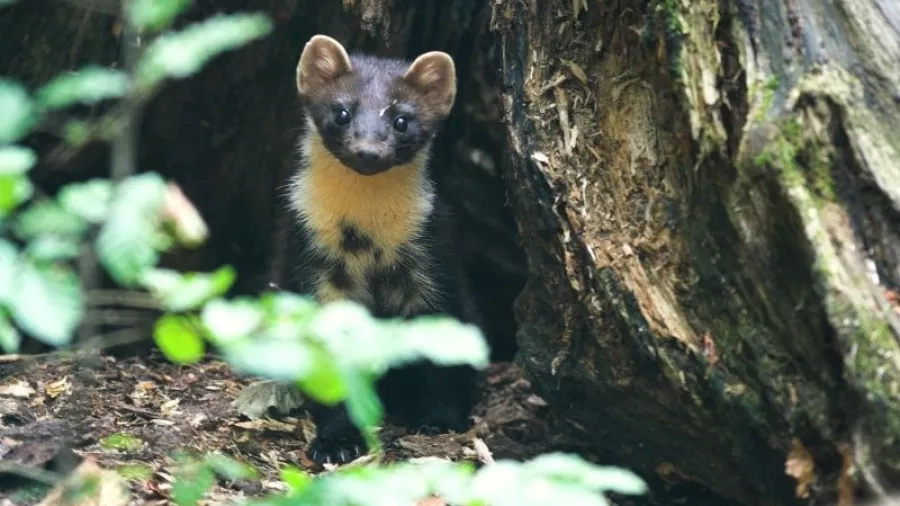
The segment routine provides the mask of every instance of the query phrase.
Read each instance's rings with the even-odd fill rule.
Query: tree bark
[[[669,481],[694,481],[729,499],[744,504],[788,504],[793,500],[848,504],[858,483],[877,493],[898,480],[900,412],[898,393],[900,320],[895,297],[900,278],[900,9],[886,0],[636,1],[590,2],[553,0],[546,2],[495,2],[492,25],[502,42],[506,113],[512,156],[506,174],[511,201],[528,260],[530,278],[516,305],[521,362],[546,397],[565,409],[606,458]]]

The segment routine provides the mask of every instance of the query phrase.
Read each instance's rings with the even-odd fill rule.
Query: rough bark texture
[[[217,59],[195,78],[172,84],[145,112],[141,141],[141,166],[175,178],[209,221],[214,240],[204,250],[167,259],[176,267],[206,269],[229,262],[239,268],[242,292],[264,282],[276,217],[274,196],[292,167],[297,119],[293,72],[303,44],[315,33],[326,33],[359,50],[408,58],[435,48],[453,53],[460,71],[460,98],[435,157],[440,184],[457,203],[470,265],[491,316],[493,343],[507,356],[514,327],[509,308],[527,273],[527,284],[515,304],[519,360],[545,397],[570,418],[575,436],[595,443],[597,459],[636,470],[656,484],[683,485],[712,494],[715,504],[781,504],[846,501],[860,483],[875,491],[900,479],[900,319],[886,292],[900,289],[900,11],[892,0],[356,0],[333,1],[277,0],[248,2],[200,0],[182,23],[222,10],[267,10],[277,23],[273,36]],[[83,7],[103,2],[28,0],[0,15],[0,70],[38,86],[57,73],[89,63],[111,64],[120,58],[115,15]],[[69,159],[59,157],[54,136],[37,135],[29,141],[49,155],[37,173],[44,188],[106,172],[107,152],[101,145]]]
[[[507,175],[512,204],[528,258],[530,278],[517,304],[521,361],[549,398],[566,409],[609,459],[668,480],[696,482],[733,501],[748,504],[789,504],[794,497],[829,502],[851,498],[854,478],[876,489],[898,478],[898,314],[888,300],[900,281],[900,116],[898,108],[900,45],[897,7],[887,1],[741,0],[570,2],[495,2],[493,24],[502,41],[507,120],[513,154]]]

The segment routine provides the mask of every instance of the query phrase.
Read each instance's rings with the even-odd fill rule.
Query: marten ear
[[[315,35],[305,46],[298,63],[296,74],[298,92],[303,95],[328,84],[351,71],[352,67],[348,54],[342,45],[333,38],[323,35]]]
[[[448,115],[454,103],[456,92],[456,80],[455,65],[452,58],[446,53],[438,51],[432,51],[421,55],[415,59],[403,76],[403,80],[414,89],[419,92],[429,106],[433,108],[443,115]]]

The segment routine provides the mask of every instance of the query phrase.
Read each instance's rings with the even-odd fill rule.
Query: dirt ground
[[[85,458],[93,459],[102,469],[114,470],[128,479],[132,494],[131,504],[171,504],[173,451],[220,452],[255,466],[262,474],[261,480],[233,483],[220,481],[206,497],[205,504],[220,504],[281,489],[278,471],[286,462],[316,472],[303,452],[315,429],[301,411],[298,416],[247,418],[231,404],[245,386],[259,380],[232,375],[225,363],[211,359],[193,366],[176,366],[157,356],[121,359],[96,355],[75,360],[35,363],[33,358],[0,359],[0,463],[67,472]],[[545,402],[530,391],[530,386],[513,364],[493,364],[487,372],[483,396],[474,413],[474,427],[468,434],[433,436],[412,435],[386,423],[382,430],[386,461],[433,457],[479,461],[474,446],[478,437],[496,458],[526,459],[548,451],[580,451],[560,435],[574,431],[549,413]],[[22,506],[38,503],[47,493],[48,488],[6,473],[0,475],[0,506]]]

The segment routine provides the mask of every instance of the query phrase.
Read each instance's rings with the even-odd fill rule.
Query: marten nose
[[[357,149],[357,155],[359,159],[365,162],[376,162],[382,159],[382,153],[377,149],[373,147],[369,146],[364,146]]]

